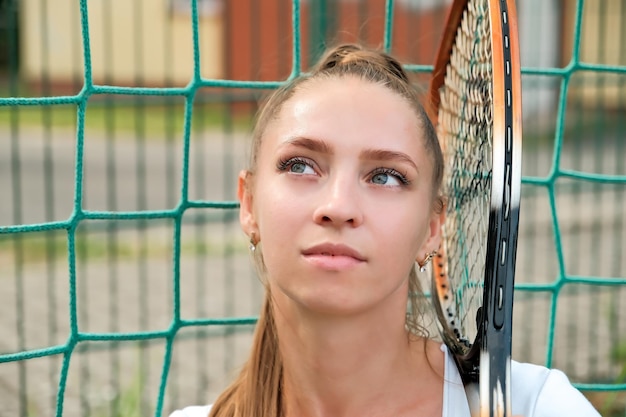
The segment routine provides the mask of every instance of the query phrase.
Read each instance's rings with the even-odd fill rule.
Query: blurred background
[[[429,0],[198,0],[193,14],[190,0],[0,0],[0,329],[0,416],[138,416],[166,414],[185,405],[211,403],[246,359],[254,318],[260,309],[262,289],[251,266],[245,237],[240,230],[236,205],[236,173],[245,166],[252,120],[259,100],[269,90],[314,62],[327,45],[350,40],[381,48],[387,42],[425,90],[450,1]],[[524,138],[522,209],[517,261],[513,358],[561,368],[605,416],[626,416],[626,8],[623,0],[521,0],[517,2],[523,72]]]

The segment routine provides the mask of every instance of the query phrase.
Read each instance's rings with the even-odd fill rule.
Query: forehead
[[[407,141],[413,144],[422,144],[418,115],[409,101],[398,93],[383,85],[358,78],[354,76],[314,79],[298,87],[292,96],[283,104],[274,121],[267,127],[282,130],[291,130],[294,135],[311,135],[315,138],[326,140],[337,134],[344,135],[360,134],[365,139],[373,136],[382,142],[387,143]]]

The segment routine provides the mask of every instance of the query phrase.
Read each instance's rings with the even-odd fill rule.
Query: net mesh
[[[460,333],[457,337],[473,343],[477,333],[476,322],[477,309],[481,306],[486,254],[492,168],[492,105],[493,101],[490,29],[488,5],[486,1],[470,1],[460,24],[447,69],[444,84],[440,91],[440,103],[438,133],[443,148],[446,170],[443,193],[448,199],[446,210],[446,219],[443,229],[443,247],[447,260],[447,271],[450,283],[455,293],[455,318],[448,324]]]
[[[0,179],[2,224],[0,228],[0,322],[5,330],[0,346],[0,415],[112,416],[161,415],[188,404],[210,402],[245,354],[250,327],[255,321],[259,292],[251,288],[246,243],[238,233],[236,206],[231,192],[239,163],[231,156],[246,148],[247,136],[237,131],[237,99],[257,99],[258,91],[276,88],[316,57],[303,52],[302,45],[321,39],[338,39],[342,29],[332,5],[340,4],[360,18],[345,41],[364,39],[401,55],[408,50],[434,53],[443,18],[408,13],[432,2],[371,2],[285,1],[273,9],[268,2],[173,1],[158,3],[174,23],[182,23],[187,30],[180,38],[166,31],[155,47],[141,46],[158,36],[150,25],[157,20],[151,13],[162,9],[151,1],[120,2],[121,11],[113,12],[115,2],[0,0],[0,33],[9,33],[10,42],[0,46],[17,58],[35,54],[40,61],[39,90],[25,91],[16,58],[3,65],[0,80]],[[523,67],[525,103],[540,103],[524,127],[524,170],[515,297],[513,357],[563,368],[579,388],[585,389],[604,416],[614,409],[623,414],[626,387],[625,230],[626,170],[623,110],[626,106],[626,7],[619,1],[561,2],[563,23],[527,27],[522,39],[533,51],[559,37],[545,28],[563,27],[564,62],[527,62]],[[224,34],[224,42],[233,53],[242,42],[253,46],[250,60],[229,60],[234,75],[226,80],[210,74],[207,63],[210,14],[216,3],[225,3],[227,19],[246,23]],[[66,47],[75,53],[68,60],[79,60],[78,87],[67,95],[50,92],[49,64]],[[40,39],[29,50],[19,51],[15,24],[30,17],[27,31]],[[145,57],[170,51],[162,60],[167,71],[165,82],[155,82]],[[256,81],[270,57],[283,59],[284,69],[269,81]],[[430,77],[432,54],[405,67],[423,80]],[[182,81],[168,78],[182,60],[178,54],[187,47],[190,69]],[[203,132],[211,125],[216,102],[229,104],[218,116],[223,131],[216,137]],[[130,61],[139,70],[121,80],[107,78],[105,69],[122,69]],[[320,19],[301,26],[300,18],[305,8]],[[46,16],[58,9],[71,17],[57,21]],[[289,26],[261,24],[274,15]],[[269,47],[260,41],[275,34],[278,40]],[[70,135],[56,129],[57,122],[70,126]],[[156,189],[164,191],[157,204],[151,204]],[[95,167],[99,166],[107,181],[98,182]],[[209,101],[208,91],[219,91],[219,100]],[[112,59],[115,48],[131,52]],[[547,12],[524,21],[547,19]],[[28,175],[36,175],[35,186],[28,185]]]

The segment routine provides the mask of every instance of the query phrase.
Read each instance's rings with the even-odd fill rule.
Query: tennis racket
[[[473,416],[511,416],[510,369],[513,292],[521,183],[521,83],[515,0],[457,0],[451,7],[436,60],[429,93],[429,116],[437,128],[446,164],[443,189],[447,199],[442,221],[442,244],[433,266],[433,301],[441,324],[442,336],[454,357],[465,385]]]

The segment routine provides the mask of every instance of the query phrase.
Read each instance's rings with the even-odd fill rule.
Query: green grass
[[[131,237],[127,234],[118,234],[117,239],[111,240],[101,233],[86,235],[79,233],[76,238],[76,257],[91,262],[109,259],[112,254],[118,260],[128,260],[142,258],[171,258],[173,255],[171,242],[148,237],[139,243],[136,236]],[[44,263],[53,260],[68,259],[68,244],[67,237],[60,233],[46,235],[42,232],[35,235],[0,235],[0,262],[13,262],[19,252],[24,262],[30,264]],[[244,241],[233,238],[222,240],[208,238],[203,240],[189,239],[181,241],[181,256],[190,256],[222,257],[225,252],[234,253],[244,253],[248,250]]]
[[[170,103],[164,102],[162,98],[143,98],[139,101],[110,102],[101,101],[88,103],[85,119],[85,127],[87,131],[113,132],[131,134],[135,137],[143,134],[148,138],[182,137],[184,122],[184,105],[180,99]],[[19,127],[37,127],[46,126],[76,129],[77,123],[77,105],[53,105],[51,106],[0,106],[0,127],[8,127],[16,120]],[[244,132],[250,131],[253,115],[252,105],[245,107],[241,105],[239,110],[229,116],[227,104],[209,103],[198,103],[193,107],[192,130],[222,130],[229,128],[235,131]]]
[[[602,416],[624,416],[626,413],[626,392],[613,391],[605,393],[602,403],[598,407]],[[611,358],[614,362],[616,367],[620,372],[613,382],[616,384],[622,384],[626,382],[626,340],[622,340],[620,344],[612,349]]]
[[[125,417],[141,417],[142,405],[146,405],[148,400],[145,391],[146,377],[139,369],[135,369],[132,382],[124,387],[119,387],[119,391],[115,392],[114,396],[108,404],[97,407],[94,411],[94,417],[108,417],[112,416]],[[136,361],[140,361],[139,356]],[[138,356],[140,354],[138,350]]]
[[[585,393],[603,417],[622,417],[626,415],[626,391],[597,391]],[[626,382],[626,338],[620,337],[617,342],[612,348],[610,357],[611,363],[617,371],[617,376],[612,380],[605,382],[616,384],[622,384]],[[606,305],[606,313],[610,316],[609,320],[615,326],[611,326],[611,332],[618,332],[616,325],[619,319],[618,308],[613,301]]]

